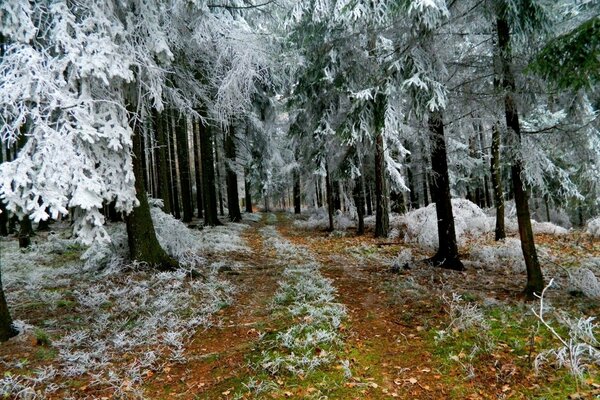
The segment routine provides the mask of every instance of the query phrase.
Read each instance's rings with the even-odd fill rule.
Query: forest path
[[[434,338],[436,332],[447,328],[449,324],[447,306],[434,288],[444,288],[450,281],[455,289],[475,283],[476,271],[460,273],[414,266],[411,270],[393,274],[390,270],[391,261],[407,246],[400,241],[348,234],[340,235],[297,228],[291,215],[281,214],[263,214],[262,220],[244,231],[243,237],[252,252],[227,255],[227,261],[243,267],[221,272],[238,288],[233,303],[219,312],[220,325],[197,332],[186,350],[187,362],[169,365],[150,379],[145,386],[148,398],[219,399],[410,399],[467,399],[530,398],[520,390],[536,388],[531,369],[516,370],[512,347],[501,344],[493,353],[482,356],[473,370],[466,349],[475,348],[469,338],[455,344],[438,344]],[[298,348],[292,346],[304,340],[313,316],[290,311],[300,303],[280,298],[311,287],[330,291],[330,298],[321,310],[330,313],[342,304],[346,312],[340,324],[330,324],[335,329],[325,332],[319,325],[308,334],[336,337],[333,342]]]
[[[238,290],[232,305],[220,311],[217,316],[222,321],[221,325],[197,332],[186,350],[187,361],[183,364],[174,364],[166,367],[163,372],[152,377],[146,385],[146,393],[151,398],[227,399],[236,398],[326,398],[336,399],[441,398],[446,392],[440,383],[440,375],[433,372],[429,350],[421,344],[423,317],[441,310],[422,310],[415,316],[416,311],[401,312],[409,306],[393,307],[389,292],[381,286],[386,280],[387,260],[383,258],[358,256],[349,250],[348,241],[332,241],[321,233],[295,229],[290,218],[283,214],[265,214],[262,220],[245,231],[243,238],[252,250],[251,254],[235,256],[233,260],[246,265],[233,273],[225,272]],[[266,346],[261,345],[261,336],[275,336],[293,326],[293,320],[273,311],[273,302],[284,268],[291,265],[316,262],[319,266],[318,271],[330,281],[336,290],[335,301],[345,305],[347,316],[338,329],[343,342],[331,364],[299,378],[281,373],[269,375],[255,366]],[[375,246],[379,241],[363,237],[356,240],[357,249],[365,242]],[[288,248],[292,255],[286,258],[277,252],[277,246]],[[352,376],[344,376],[342,368],[345,363]],[[395,247],[382,249],[391,255],[399,249]]]
[[[269,304],[276,290],[281,268],[275,265],[276,258],[273,251],[266,249],[259,229],[266,224],[266,216],[259,222],[254,224],[243,232],[243,239],[251,250],[251,254],[228,254],[228,261],[243,266],[232,271],[226,270],[221,273],[234,284],[236,291],[232,304],[218,312],[216,316],[220,323],[205,330],[198,331],[186,348],[186,363],[167,366],[161,374],[157,374],[145,384],[147,398],[170,398],[197,399],[230,398],[233,388],[229,383],[240,379],[249,373],[247,366],[247,354],[251,352],[258,339],[260,332],[275,329],[271,326],[276,323],[270,316]]]

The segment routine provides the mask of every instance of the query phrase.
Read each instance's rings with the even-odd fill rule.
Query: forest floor
[[[561,347],[560,341],[532,314],[540,302],[524,302],[519,295],[525,281],[524,273],[506,260],[495,263],[472,249],[494,248],[492,237],[471,238],[461,252],[467,268],[463,273],[433,268],[420,261],[431,255],[398,239],[374,239],[370,234],[355,236],[352,231],[333,233],[302,229],[293,224],[293,215],[281,213],[262,215],[239,233],[248,250],[204,255],[218,267],[217,276],[232,287],[229,300],[210,312],[213,323],[196,324],[179,346],[180,356],[163,358],[160,362],[143,364],[133,350],[125,351],[119,360],[110,360],[110,364],[124,363],[124,370],[135,365],[139,372],[119,383],[94,383],[94,375],[55,373],[37,380],[19,381],[18,376],[59,369],[62,350],[53,346],[65,332],[35,330],[33,334],[0,346],[0,373],[4,367],[1,391],[14,382],[27,383],[49,398],[109,398],[113,396],[158,399],[252,399],[256,398],[339,399],[600,399],[600,365],[580,361],[586,371],[577,379],[555,363],[550,352],[545,362],[538,354]],[[546,302],[557,308],[547,308],[548,321],[564,339],[570,337],[564,312],[573,317],[600,316],[600,302],[571,291],[564,281],[570,267],[584,260],[600,260],[600,242],[576,232],[561,236],[536,235],[547,280],[554,276],[562,285],[548,291]],[[17,309],[17,317],[39,327],[47,320],[77,320],[83,308],[65,304],[48,313],[41,302]],[[43,393],[50,382],[59,387]],[[77,258],[77,251],[60,256]]]

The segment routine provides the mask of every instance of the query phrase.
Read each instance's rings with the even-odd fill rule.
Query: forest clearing
[[[600,399],[600,43],[600,1],[589,0],[1,0],[0,5],[0,398],[18,399]]]

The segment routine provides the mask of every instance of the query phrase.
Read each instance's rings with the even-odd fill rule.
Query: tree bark
[[[492,135],[491,156],[491,176],[494,199],[494,203],[496,210],[495,241],[501,240],[506,237],[504,220],[505,212],[505,207],[503,195],[500,166],[500,131],[498,126],[496,123],[493,127]]]
[[[384,123],[385,101],[382,94],[377,94],[374,105],[375,151],[375,198],[376,212],[375,237],[387,237],[389,233],[389,223],[388,200],[386,192],[385,167],[384,150],[384,144],[382,130]]]
[[[154,109],[152,116],[157,139],[157,163],[156,167],[157,173],[157,189],[159,197],[163,200],[163,211],[168,214],[171,214],[172,208],[169,193],[169,175],[167,162],[168,160],[168,145],[166,139],[166,135],[168,128],[166,118],[166,113],[159,113]]]
[[[244,174],[244,178],[245,200],[245,211],[248,213],[253,213],[252,203],[251,188],[251,184],[249,178],[249,174],[248,169],[245,169]]]
[[[0,236],[8,236],[8,211],[3,201],[0,198]],[[4,162],[3,156],[4,144],[0,142],[0,165]],[[0,49],[2,46],[2,38],[0,34]],[[8,156],[6,161],[9,161]],[[0,284],[1,286],[1,281]]]
[[[239,198],[237,174],[234,168],[236,160],[236,152],[235,135],[234,126],[229,126],[229,132],[225,132],[224,150],[226,174],[227,196],[229,215],[230,222],[238,222],[242,220],[241,212],[239,204]]]
[[[317,207],[320,208],[323,206],[322,197],[321,187],[320,182],[321,178],[322,177],[318,176],[315,181],[315,189],[316,197]]]
[[[213,134],[212,141],[213,139],[213,147],[215,155],[215,161],[216,181],[216,185],[218,197],[219,211],[220,216],[224,216],[224,205],[222,191],[221,179],[220,170],[219,153],[218,144]]]
[[[181,217],[179,198],[178,182],[176,148],[176,144],[175,137],[176,133],[175,120],[174,116],[172,112],[168,112],[168,116],[169,126],[167,139],[169,144],[169,162],[171,173],[170,177],[172,200],[171,204],[173,210],[173,214],[176,219],[180,219]]]
[[[176,123],[177,156],[181,191],[182,210],[183,210],[182,222],[187,223],[192,222],[193,213],[191,187],[190,171],[189,152],[189,143],[188,138],[187,121],[185,116],[182,112],[178,117]]]
[[[128,238],[128,244],[131,259],[148,264],[160,270],[173,270],[178,267],[178,263],[167,254],[160,245],[156,236],[145,189],[143,181],[143,172],[141,162],[144,150],[140,138],[141,133],[139,127],[139,122],[135,121],[132,122],[133,134],[132,138],[133,150],[132,160],[135,179],[135,184],[136,196],[139,202],[139,206],[135,207],[130,214],[126,216],[126,227]],[[135,116],[137,106],[135,100],[136,93],[134,92],[130,96],[130,101],[127,105],[128,111]],[[134,91],[134,88],[130,88],[130,91]]]
[[[301,214],[301,189],[300,174],[298,170],[295,170],[294,173],[293,199],[294,205],[294,210],[295,214]]]
[[[364,199],[363,176],[355,177],[355,185],[353,189],[353,194],[355,205],[357,212],[358,222],[356,231],[357,235],[364,235],[364,220],[365,208]]]
[[[19,248],[28,248],[31,244],[31,236],[33,232],[32,224],[30,219],[28,215],[24,215],[19,222],[19,232],[18,236]]]
[[[541,294],[544,287],[544,281],[535,246],[528,200],[528,193],[522,180],[523,168],[520,152],[512,161],[511,173],[522,250],[525,261],[527,273],[527,282],[523,294],[530,300],[536,299],[535,294]],[[499,13],[496,23],[498,39],[499,52],[502,69],[502,86],[504,90],[504,99],[506,123],[509,133],[515,137],[511,142],[520,150],[521,144],[521,135],[518,111],[516,103],[514,99],[515,81],[511,68],[510,28],[506,19]]]
[[[329,227],[328,229],[331,233],[334,229],[333,217],[334,207],[332,182],[328,165],[327,161],[325,164],[326,172],[326,178],[325,176],[326,184],[326,194],[328,209],[328,213]]]
[[[199,125],[199,130],[201,157],[202,183],[204,215],[204,224],[210,226],[222,225],[218,218],[217,209],[217,204],[214,166],[213,149],[212,131],[211,127],[201,122]]]
[[[12,324],[12,320],[4,293],[2,284],[2,280],[1,267],[0,268],[0,342],[4,342],[10,338],[16,336],[18,332],[15,329]]]
[[[432,189],[435,190],[435,197],[438,232],[439,246],[437,253],[429,260],[434,265],[453,270],[464,270],[464,267],[459,258],[452,207],[445,140],[444,136],[443,115],[441,111],[432,111],[429,116],[429,124],[432,156],[431,156],[433,177],[434,183]]]
[[[194,160],[195,183],[196,187],[196,202],[198,214],[198,218],[203,218],[203,201],[202,188],[201,165],[200,160],[201,156],[199,139],[200,131],[199,125],[200,126],[202,122],[199,120],[193,120],[193,132],[192,136],[193,138]]]

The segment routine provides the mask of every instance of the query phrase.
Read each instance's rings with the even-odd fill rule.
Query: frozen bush
[[[600,238],[600,217],[596,217],[596,218],[591,219],[587,222],[586,227],[586,232],[592,236],[594,238]]]
[[[552,278],[549,283],[544,289],[539,297],[540,303],[538,311],[532,310],[534,314],[540,321],[560,343],[558,347],[543,351],[536,357],[534,365],[537,372],[544,364],[551,364],[559,368],[564,367],[568,369],[569,373],[578,379],[583,379],[584,373],[588,368],[592,364],[600,365],[600,350],[598,350],[599,342],[595,335],[598,330],[598,325],[594,322],[596,318],[590,317],[583,317],[576,319],[572,318],[566,313],[558,313],[558,319],[568,330],[568,335],[563,334],[559,334],[552,324],[546,319],[545,314],[546,307],[544,303],[547,290],[553,285],[554,281]]]
[[[430,204],[429,206],[408,212],[404,216],[399,218],[400,229],[404,232],[406,242],[415,243],[426,249],[432,250],[438,248],[437,218],[435,204]],[[464,244],[465,235],[469,234],[473,235],[486,233],[492,231],[495,225],[494,219],[486,216],[484,212],[475,204],[465,199],[453,199],[452,202],[457,239],[461,245]]]
[[[582,292],[585,296],[592,298],[600,298],[600,283],[598,279],[595,275],[590,269],[583,267],[570,271],[569,276],[569,282],[571,286],[572,290],[578,291]]]
[[[490,245],[478,246],[471,249],[471,254],[472,258],[483,265],[483,267],[497,266],[507,268],[513,271],[524,271],[525,265],[521,248],[521,243],[519,239],[513,238],[506,238],[506,239],[496,242],[495,245]]]

